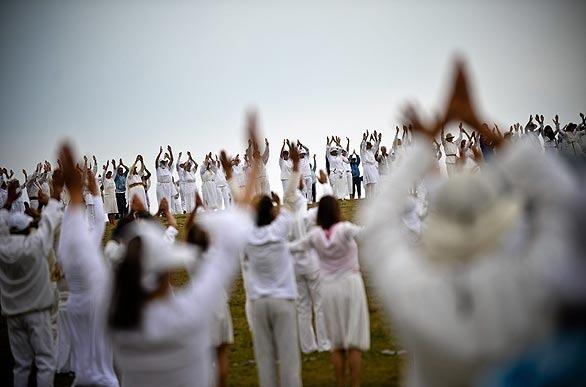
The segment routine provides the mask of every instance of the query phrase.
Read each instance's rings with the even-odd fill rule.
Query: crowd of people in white
[[[505,132],[477,122],[474,115],[449,111],[440,123],[426,125],[410,110],[408,123],[397,130],[387,149],[381,132],[363,132],[358,154],[336,136],[326,138],[325,171],[317,172],[317,159],[302,142],[284,140],[279,155],[282,200],[271,188],[266,174],[270,158],[268,140],[257,142],[255,116],[248,117],[250,140],[242,158],[208,153],[199,166],[190,153],[174,155],[172,147],[160,148],[155,163],[158,216],[149,214],[151,175],[140,154],[128,169],[122,160],[106,162],[99,176],[97,158],[77,163],[69,146],[61,148],[55,170],[49,162],[41,163],[21,182],[3,168],[0,173],[0,299],[14,359],[14,386],[26,386],[33,362],[36,366],[37,386],[52,386],[54,374],[72,372],[79,386],[203,386],[227,384],[228,347],[234,340],[228,300],[231,284],[240,266],[244,282],[247,320],[252,333],[260,386],[301,386],[300,352],[331,351],[336,384],[359,386],[362,352],[370,348],[369,314],[356,240],[361,239],[361,258],[403,345],[414,358],[407,377],[413,386],[471,385],[491,367],[523,351],[547,332],[553,291],[547,291],[549,283],[564,296],[564,307],[578,297],[582,306],[586,296],[582,285],[577,291],[565,276],[584,274],[585,262],[572,261],[572,274],[561,261],[575,252],[571,222],[578,216],[567,211],[580,181],[561,156],[578,165],[585,152],[586,118],[562,127],[556,115],[550,127],[540,115],[531,116],[526,125],[514,124]],[[360,226],[341,219],[339,200],[360,197],[363,184],[367,200],[360,206]],[[184,288],[171,287],[170,273],[185,267],[192,278]],[[189,214],[184,235],[180,237],[174,214]],[[112,239],[102,246],[106,219],[116,227]],[[462,118],[456,136],[443,130],[450,121]],[[316,183],[323,184],[325,194],[313,208],[307,204],[316,201]],[[489,381],[498,385],[512,375],[503,371]],[[573,210],[583,215],[583,200]],[[165,218],[169,227],[164,228],[156,216]]]

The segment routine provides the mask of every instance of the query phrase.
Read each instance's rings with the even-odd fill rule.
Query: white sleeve
[[[250,214],[240,209],[231,209],[222,212],[206,213],[202,215],[201,224],[211,236],[212,243],[207,253],[207,258],[202,264],[200,272],[185,291],[176,295],[177,302],[182,305],[187,318],[195,322],[204,323],[209,322],[209,315],[217,306],[221,298],[222,290],[228,288],[237,271],[240,254],[252,229],[252,218]]]
[[[63,215],[61,207],[58,201],[50,199],[47,205],[42,209],[40,222],[36,231],[28,236],[24,239],[24,249],[29,252],[40,251],[46,256],[54,244],[55,236],[55,232],[61,223]]]

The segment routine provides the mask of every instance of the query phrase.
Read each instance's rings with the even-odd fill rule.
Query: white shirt
[[[212,356],[216,356],[211,347],[210,330],[212,318],[225,290],[235,275],[240,251],[252,226],[249,214],[239,209],[231,209],[221,212],[207,213],[202,216],[201,223],[212,237],[212,245],[207,252],[196,277],[186,288],[177,290],[170,296],[151,302],[145,307],[141,328],[133,331],[114,331],[112,335],[116,358],[125,386],[156,387],[164,386],[175,387],[189,387],[196,386],[209,387],[212,376]]]
[[[292,162],[290,159],[284,160],[281,156],[279,159],[280,175],[280,179],[283,180],[288,180],[290,177],[292,170]]]
[[[255,226],[249,238],[248,243],[244,250],[247,273],[247,288],[251,301],[264,297],[268,297],[294,300],[298,297],[294,270],[293,259],[288,247],[288,238],[293,226],[294,218],[292,213],[296,183],[299,179],[299,173],[292,173],[284,198],[284,208],[272,223],[261,227]]]
[[[55,199],[50,199],[49,203],[42,211],[41,218],[38,229],[26,236],[22,235],[0,235],[0,300],[3,313],[9,316],[27,312],[48,309],[54,302],[53,286],[50,281],[47,258],[54,244],[55,231],[61,222],[62,212],[60,204]],[[3,223],[3,229],[8,231],[7,221],[9,214],[8,210],[0,209],[0,223]]]

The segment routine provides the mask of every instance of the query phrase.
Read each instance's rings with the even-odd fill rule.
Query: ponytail
[[[142,246],[142,241],[138,237],[131,240],[128,244],[126,253],[121,263],[117,266],[115,274],[113,290],[108,319],[109,327],[116,330],[131,330],[140,326],[143,308],[147,300],[147,294],[143,289],[141,285],[142,263],[141,264]]]

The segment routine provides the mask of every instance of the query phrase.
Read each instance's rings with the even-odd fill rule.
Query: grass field
[[[368,288],[368,279],[365,274],[370,312],[371,349],[363,355],[362,386],[398,386],[402,361],[401,356],[394,354],[384,354],[390,351],[397,351],[387,321],[383,318],[382,311],[378,308],[375,298]],[[229,386],[258,386],[256,365],[255,367],[251,335],[249,331],[244,312],[244,305],[245,297],[241,278],[239,276],[234,284],[231,295],[230,304],[234,328],[234,342],[230,356]],[[303,386],[328,386],[333,385],[333,369],[330,362],[329,353],[316,353],[302,356]],[[352,220],[359,204],[360,200],[342,201],[341,206],[344,219]],[[173,282],[175,286],[180,286],[186,282],[187,276],[180,271],[173,276]],[[180,233],[186,220],[186,216],[177,216]],[[110,236],[112,230],[108,225],[104,238],[105,242]]]
[[[404,359],[393,352],[398,350],[394,344],[389,327],[377,305],[376,301],[368,287],[368,279],[365,274],[370,314],[371,349],[363,355],[362,386],[397,386],[399,382],[399,377]],[[230,306],[233,319],[235,342],[231,349],[230,360],[229,385],[234,386],[257,386],[257,373],[255,364],[251,337],[244,313],[244,293],[241,278],[237,278],[234,284],[230,302]],[[304,386],[333,386],[333,372],[328,353],[317,353],[302,356],[302,373]],[[11,385],[12,362],[8,351],[2,350],[9,347],[5,321],[3,318],[0,325],[0,386]],[[341,201],[342,212],[345,219],[352,220],[360,201]],[[174,286],[180,286],[186,283],[187,277],[185,273],[178,272],[173,277]],[[58,380],[55,387],[69,387],[70,382],[66,380]],[[178,216],[177,220],[181,231],[186,220],[186,216]],[[113,229],[108,225],[104,238],[104,242],[109,239]]]

